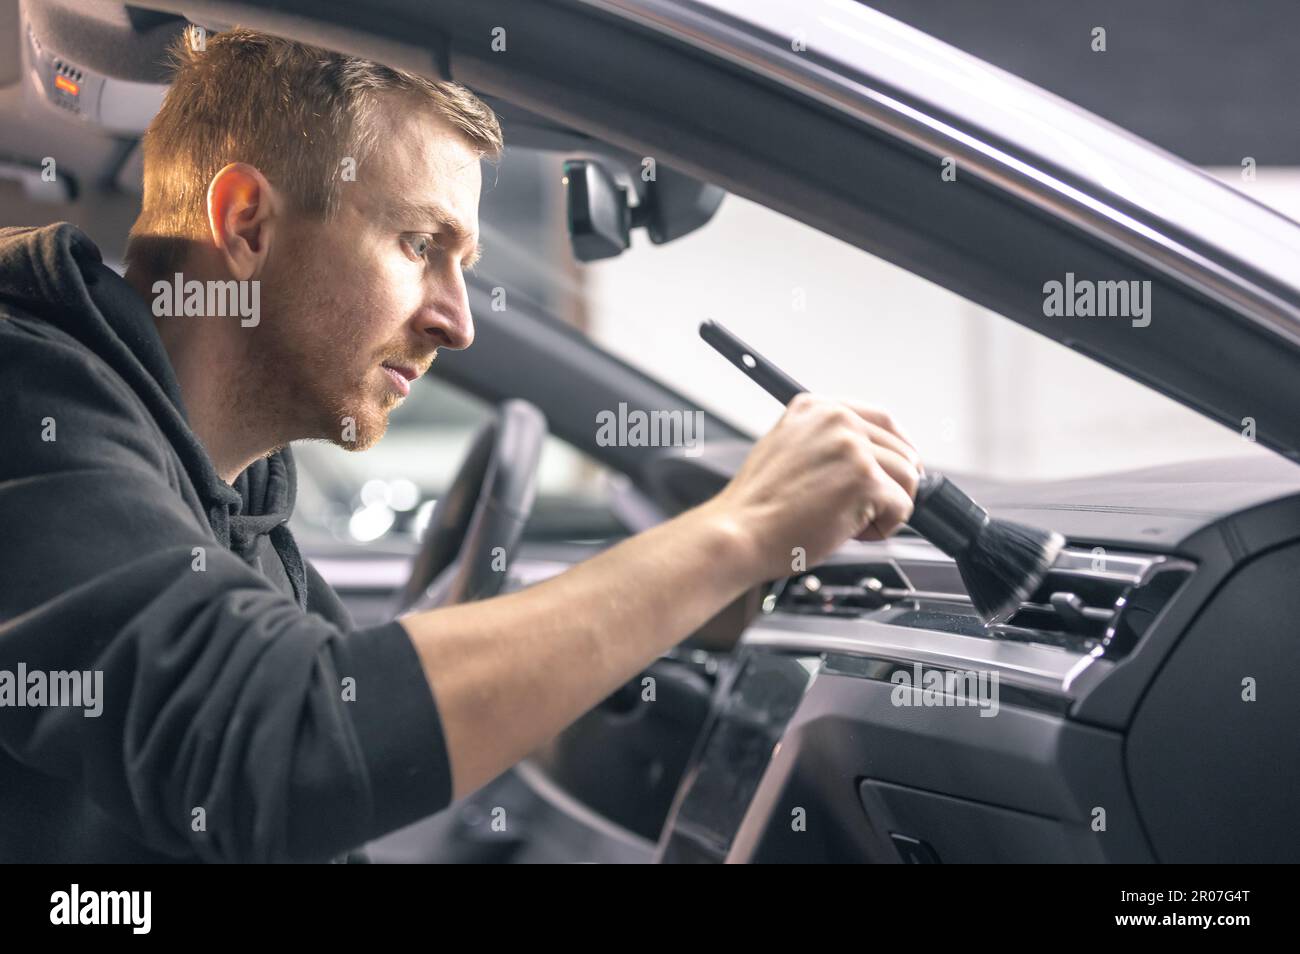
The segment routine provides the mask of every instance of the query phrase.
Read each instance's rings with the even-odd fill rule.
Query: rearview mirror
[[[612,176],[599,164],[584,160],[568,160],[563,165],[563,182],[567,189],[567,209],[569,230],[575,257],[582,261],[592,261],[617,256],[629,246],[632,217],[625,189],[617,185]]]
[[[579,261],[592,261],[617,256],[629,247],[631,229],[644,226],[652,242],[662,244],[695,230],[711,219],[726,194],[722,189],[660,166],[654,179],[646,182],[638,204],[632,207],[628,200],[628,190],[620,185],[601,163],[587,159],[570,159],[563,164],[563,179],[567,192],[567,218],[574,255]]]

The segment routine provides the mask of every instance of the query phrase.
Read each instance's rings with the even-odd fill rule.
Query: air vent
[[[776,597],[769,597],[769,605],[796,613],[839,616],[857,616],[868,610],[883,608],[903,593],[913,593],[911,585],[895,564],[884,562],[876,564],[855,564],[827,565],[789,579]]]
[[[1108,659],[1125,656],[1194,568],[1188,562],[1168,557],[1065,549],[1039,587],[1007,622],[986,627],[972,608],[954,564],[937,553],[924,559],[831,563],[791,577],[776,586],[765,602],[764,611],[840,617],[871,617],[887,623],[991,638],[1053,644],[1088,653],[1100,647]]]
[[[1054,568],[1031,596],[1001,628],[1011,634],[1022,629],[1037,633],[1046,631],[1091,639],[1100,640],[1115,620],[1118,605],[1135,581],[1126,574],[1090,570]]]

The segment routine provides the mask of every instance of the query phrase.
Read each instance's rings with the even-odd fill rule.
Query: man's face
[[[428,109],[390,95],[376,121],[376,146],[372,158],[356,164],[355,181],[343,181],[339,216],[326,222],[291,215],[276,232],[262,277],[263,317],[251,348],[256,381],[269,382],[265,398],[280,405],[266,409],[279,419],[288,439],[318,438],[358,451],[373,445],[384,434],[389,413],[400,403],[413,378],[427,371],[439,348],[464,349],[474,336],[463,272],[477,258],[480,165],[477,153]]]

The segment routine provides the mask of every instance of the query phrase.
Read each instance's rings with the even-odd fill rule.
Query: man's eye
[[[418,258],[423,258],[430,248],[435,247],[431,237],[432,236],[420,234],[409,235],[404,237],[403,242],[413,255]]]

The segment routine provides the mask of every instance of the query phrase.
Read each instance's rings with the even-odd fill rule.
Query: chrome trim
[[[741,639],[741,646],[807,654],[834,653],[880,658],[901,663],[917,663],[946,669],[998,671],[1000,680],[1019,687],[1069,697],[1069,684],[1078,678],[1079,664],[1089,656],[1053,646],[1006,641],[892,626],[861,619],[781,617],[779,623],[770,615],[756,620]]]
[[[972,601],[969,595],[912,589],[887,588],[882,589],[879,594],[882,599],[888,602],[895,602],[911,600],[924,600],[957,603],[965,605],[972,605]]]
[[[1063,691],[1070,692],[1074,684],[1090,666],[1104,655],[1104,645],[1098,645],[1087,655],[1079,659],[1066,675],[1062,685]]]
[[[861,562],[890,563],[901,570],[900,564],[905,562],[918,563],[953,564],[953,559],[924,538],[908,536],[892,536],[883,541],[848,541],[819,566],[833,566],[850,565]],[[1053,571],[1078,572],[1137,581],[1154,565],[1167,559],[1166,555],[1107,550],[1099,557],[1089,548],[1064,546],[1058,554],[1052,566]],[[1094,569],[1093,563],[1098,560],[1104,561],[1105,569]]]
[[[805,572],[814,575],[825,568],[839,568],[863,563],[888,564],[909,584],[909,588],[884,587],[878,595],[890,602],[909,600],[930,600],[970,605],[971,601],[967,594],[914,589],[910,587],[910,580],[904,570],[904,562],[953,565],[955,561],[927,541],[907,541],[900,545],[892,538],[878,543],[863,543],[852,540],[829,559]],[[1062,547],[1048,572],[1139,585],[1147,581],[1155,568],[1171,562],[1169,558],[1160,554],[1108,553],[1098,558],[1091,550]],[[779,595],[787,581],[803,574],[793,574],[780,583]],[[1095,569],[1094,564],[1100,560],[1106,569]],[[1182,566],[1186,561],[1172,561]],[[1027,603],[1027,596],[1018,602]]]
[[[1039,169],[1028,160],[1014,156],[980,139],[978,134],[959,129],[860,80],[853,79],[718,19],[718,3],[683,3],[670,0],[580,0],[584,4],[628,20],[740,66],[747,71],[804,94],[821,103],[938,158],[952,155],[967,170],[986,182],[1114,247],[1214,300],[1291,345],[1300,348],[1300,306],[1283,299],[1248,279],[1102,200]],[[872,10],[862,7],[859,12],[889,23],[895,39],[904,34],[916,46],[923,37],[931,55],[980,64],[988,72],[994,68]],[[756,0],[746,0],[750,29],[755,28],[755,11],[769,6]],[[1152,158],[1164,156],[1149,144],[1130,136]],[[1044,98],[1051,94],[1017,80]],[[1096,122],[1093,116],[1074,106],[1075,113]],[[1184,164],[1170,163],[1172,169],[1185,173]],[[731,15],[739,17],[738,4],[732,4]],[[810,18],[818,11],[807,9]]]
[[[1150,555],[1127,553],[1114,554],[1108,551],[1099,557],[1088,550],[1067,547],[1062,550],[1052,567],[1052,572],[1058,572],[1086,574],[1091,577],[1138,582],[1143,579],[1153,565],[1164,562],[1167,558],[1163,555],[1156,554]],[[1105,569],[1097,569],[1093,564],[1099,560],[1104,564]]]

